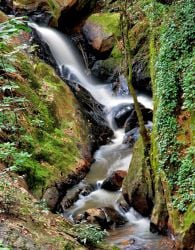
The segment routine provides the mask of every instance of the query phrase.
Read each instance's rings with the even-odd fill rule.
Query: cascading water
[[[103,105],[109,127],[113,130],[114,136],[112,140],[109,144],[101,146],[95,153],[94,158],[95,160],[91,167],[90,172],[84,180],[79,185],[83,185],[86,183],[97,187],[87,196],[80,195],[79,200],[75,202],[73,206],[66,212],[73,217],[89,208],[96,208],[113,207],[127,219],[129,223],[125,227],[132,229],[131,225],[133,224],[136,229],[133,233],[137,230],[136,237],[142,237],[146,234],[149,239],[149,220],[143,218],[132,209],[127,212],[122,211],[119,207],[119,201],[122,197],[121,190],[114,192],[101,189],[101,184],[105,178],[109,176],[113,171],[120,170],[126,170],[127,172],[131,158],[131,150],[127,145],[123,144],[125,133],[124,129],[118,129],[114,119],[114,111],[117,106],[122,105],[127,105],[132,103],[132,99],[130,96],[122,97],[117,97],[112,94],[105,85],[101,84],[87,75],[81,59],[67,38],[58,32],[52,29],[44,27],[41,27],[35,24],[29,24],[36,30],[43,41],[48,45],[51,52],[56,61],[62,75],[65,68],[67,73],[68,72],[66,76],[68,81],[72,75],[77,79],[78,84],[87,90],[94,98],[98,102]],[[146,107],[152,109],[152,103],[151,99],[143,95],[139,95],[138,100]],[[117,242],[118,239],[112,231],[110,240]],[[119,230],[116,232],[123,237],[129,237],[129,229],[125,231],[128,232],[126,236]]]

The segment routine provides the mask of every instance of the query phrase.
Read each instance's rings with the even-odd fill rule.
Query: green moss
[[[118,13],[98,13],[91,15],[88,19],[89,21],[102,26],[103,30],[104,31],[109,34],[114,35],[116,40],[115,45],[111,53],[111,57],[115,59],[115,64],[118,65],[120,64],[122,57],[123,56],[122,53],[120,46],[120,26],[119,28],[120,20],[120,14]]]
[[[92,15],[91,15],[88,20],[91,22],[93,22],[102,26],[103,28],[103,29],[106,33],[113,34],[117,37],[120,35],[119,28],[120,14],[118,13],[97,13]]]
[[[183,230],[184,232],[189,229],[193,222],[194,224],[195,222],[195,209],[194,204],[191,204],[188,208],[188,209],[184,215],[183,224]]]

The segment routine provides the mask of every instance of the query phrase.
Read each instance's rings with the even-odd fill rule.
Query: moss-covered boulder
[[[101,54],[108,56],[113,48],[114,47],[116,47],[117,43],[117,39],[119,36],[119,23],[120,15],[117,13],[95,13],[90,16],[83,27],[84,38],[85,37],[89,45],[94,49],[96,53]]]
[[[83,27],[84,38],[85,37],[88,43],[95,51],[99,53],[103,53],[110,52],[114,46],[115,40],[116,39],[119,27],[119,14],[99,13],[90,16]]]
[[[133,154],[131,162],[129,168],[127,176],[124,180],[123,183],[123,193],[124,197],[128,204],[144,216],[148,216],[151,212],[153,207],[153,192],[152,188],[151,177],[149,169],[144,158],[143,141],[142,143],[141,137],[135,144],[133,150]]]

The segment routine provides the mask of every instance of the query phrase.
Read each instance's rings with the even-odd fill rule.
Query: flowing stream
[[[94,158],[94,162],[91,167],[89,174],[87,176],[79,185],[80,186],[86,185],[86,184],[95,186],[95,190],[85,196],[80,195],[79,198],[67,212],[67,216],[74,217],[90,208],[97,208],[112,207],[126,218],[127,222],[124,226],[110,230],[110,234],[106,241],[116,244],[122,249],[159,249],[159,236],[150,233],[149,228],[149,218],[144,218],[131,208],[131,209],[127,212],[120,208],[120,201],[122,197],[122,191],[120,190],[114,192],[105,190],[100,187],[104,179],[108,177],[114,171],[119,170],[123,170],[127,171],[132,157],[131,152],[132,149],[125,144],[123,144],[125,133],[124,129],[118,129],[114,119],[114,111],[117,106],[131,104],[133,99],[129,96],[123,97],[117,97],[113,95],[106,85],[100,84],[94,79],[88,77],[81,58],[80,58],[78,53],[67,38],[55,30],[45,27],[41,27],[35,24],[30,24],[37,32],[40,37],[49,47],[52,54],[56,61],[60,71],[62,71],[64,66],[68,71],[67,80],[69,80],[72,75],[76,78],[78,83],[90,93],[97,102],[103,105],[109,127],[113,130],[114,135],[111,142],[106,145],[101,146],[95,153]],[[152,108],[152,100],[146,96],[142,95],[138,95],[138,101],[147,108]]]

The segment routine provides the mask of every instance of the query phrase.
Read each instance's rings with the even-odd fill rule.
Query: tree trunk
[[[135,90],[132,84],[132,63],[131,50],[131,46],[129,36],[129,26],[128,7],[128,2],[129,1],[125,0],[124,4],[120,4],[122,5],[121,16],[121,30],[122,36],[125,52],[125,71],[128,82],[128,86],[131,94],[133,98],[134,103],[140,129],[140,133],[142,137],[144,146],[145,148],[146,155],[148,156],[148,152],[150,145],[150,138],[144,124],[144,120],[137,97]]]

